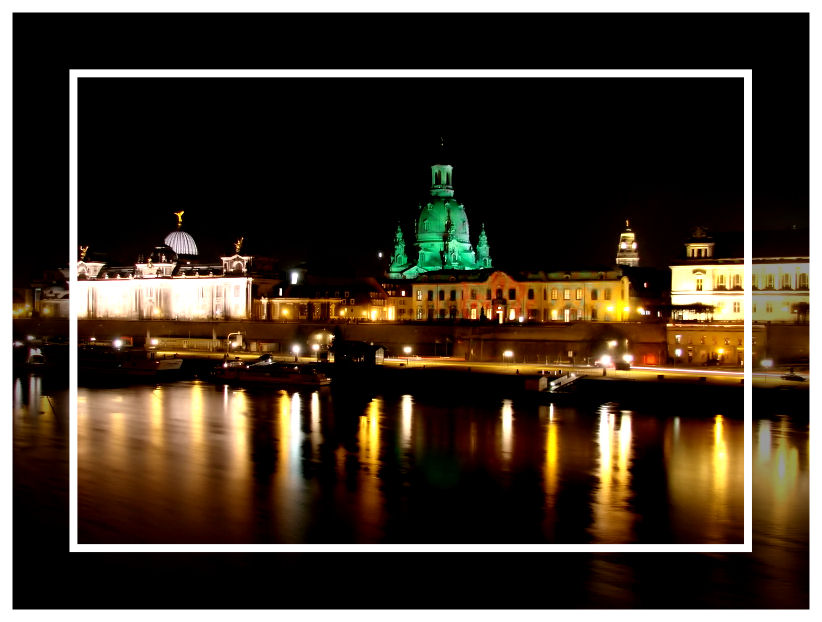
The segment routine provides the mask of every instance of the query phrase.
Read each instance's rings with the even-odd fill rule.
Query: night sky
[[[80,86],[80,236],[82,243],[125,261],[159,242],[175,225],[174,211],[185,210],[183,229],[194,235],[205,261],[229,251],[234,240],[244,235],[246,253],[306,260],[321,268],[324,262],[342,268],[370,263],[380,249],[390,255],[396,223],[400,222],[410,243],[419,202],[428,197],[429,165],[442,159],[454,165],[455,197],[466,206],[474,243],[484,221],[497,266],[542,268],[611,263],[625,218],[631,218],[641,246],[643,264],[666,263],[678,251],[689,227],[699,223],[718,230],[742,229],[742,81],[738,79],[501,79],[488,78],[294,79],[88,79]]]
[[[474,244],[484,221],[495,266],[507,269],[560,268],[611,263],[626,217],[638,235],[642,265],[666,265],[677,256],[692,225],[721,230],[742,230],[743,81],[736,79],[87,79],[80,85],[79,240],[114,263],[129,264],[177,226],[173,211],[185,210],[184,229],[195,236],[203,261],[216,261],[242,235],[247,253],[309,262],[311,269],[380,274],[376,252],[390,254],[397,222],[402,224],[410,249],[418,203],[428,197],[429,171],[444,136],[458,201],[466,206]],[[756,78],[754,93],[754,228],[808,227],[808,108],[807,19],[802,16],[701,15],[432,16],[282,15],[259,16],[53,15],[17,19],[15,44],[14,237],[16,248],[35,242],[38,253],[14,256],[16,278],[68,263],[67,104],[67,68],[588,68],[753,68]],[[436,47],[416,35],[433,29],[447,34]]]

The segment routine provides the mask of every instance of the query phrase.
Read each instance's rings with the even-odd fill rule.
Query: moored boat
[[[139,377],[151,378],[166,375],[181,370],[183,359],[174,355],[159,355],[156,351],[133,348],[111,348],[103,346],[81,346],[78,351],[78,370],[80,374],[92,377]]]
[[[231,384],[261,386],[306,386],[317,387],[331,385],[331,379],[311,365],[285,364],[274,363],[260,366],[250,365],[242,367],[226,364],[216,368],[212,372],[211,377],[213,381]]]

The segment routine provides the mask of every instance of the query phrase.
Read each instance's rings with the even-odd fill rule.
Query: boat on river
[[[101,346],[81,346],[78,350],[78,373],[91,378],[104,377],[113,377],[155,378],[171,374],[180,370],[182,366],[183,359],[175,355],[159,355],[156,351],[139,348],[120,348]]]
[[[211,378],[214,382],[232,384],[243,386],[301,386],[318,387],[330,385],[331,379],[312,365],[304,364],[284,363],[252,364],[241,367],[227,362],[211,371]]]

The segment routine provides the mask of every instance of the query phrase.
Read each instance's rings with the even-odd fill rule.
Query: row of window
[[[743,346],[743,338],[736,338],[724,337],[723,340],[724,345],[728,346],[732,344],[732,340],[736,340],[736,345]],[[683,344],[683,336],[680,334],[675,334],[675,344]],[[693,343],[693,336],[689,334],[684,342],[689,345]],[[706,344],[706,335],[701,335],[699,339],[700,346]],[[713,345],[718,345],[718,337],[712,337]]]
[[[578,288],[573,290],[566,288],[562,290],[562,299],[567,300],[571,300],[572,296],[577,300],[582,300],[584,296],[584,288]],[[508,289],[508,300],[517,300],[517,290],[513,288]],[[611,300],[612,289],[602,289],[603,300]],[[457,298],[457,289],[452,289],[448,291],[448,299],[454,302]],[[556,288],[551,288],[551,300],[558,300],[560,291]],[[535,300],[535,289],[529,288],[527,292],[527,300]],[[590,299],[595,300],[599,299],[599,289],[592,289]],[[438,292],[438,298],[441,302],[445,300],[446,290],[440,289]],[[503,289],[499,287],[496,291],[495,299],[503,299]],[[477,289],[471,289],[469,295],[471,300],[477,300]],[[434,301],[434,290],[427,290],[427,301]],[[416,293],[416,298],[419,302],[423,300],[423,290],[418,289]],[[490,301],[492,291],[489,287],[486,291],[485,299]],[[548,292],[546,288],[543,291],[543,300],[547,299]]]
[[[775,289],[776,278],[774,274],[766,274],[764,280],[760,280],[759,275],[755,274],[752,277],[752,289],[759,289],[761,281],[766,289]],[[791,275],[786,273],[781,275],[780,284],[780,289],[792,289],[792,280]],[[799,273],[797,280],[797,289],[808,289],[808,273]],[[727,288],[725,276],[721,274],[716,276],[716,289],[722,289]],[[731,281],[731,287],[735,289],[741,289],[741,275],[733,274]],[[703,291],[703,286],[704,280],[701,278],[695,278],[695,291]]]
[[[760,284],[764,284],[764,289],[775,289],[776,275],[772,274],[766,274],[764,279],[760,279],[760,274],[752,274],[752,286],[755,290],[760,288]],[[796,284],[796,289],[808,289],[808,274],[803,272],[797,275]],[[779,282],[781,289],[791,289],[793,281],[791,274],[785,273],[781,275]]]

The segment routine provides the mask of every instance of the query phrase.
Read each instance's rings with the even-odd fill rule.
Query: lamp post
[[[312,351],[315,353],[315,357],[318,361],[319,359],[319,354],[320,346],[318,343],[314,343],[311,347]]]
[[[292,346],[292,351],[295,357],[294,361],[298,363],[298,358],[301,350],[300,346],[296,344]]]
[[[509,365],[512,361],[513,355],[513,351],[509,350],[505,350],[503,353],[503,360],[508,359],[508,360]]]
[[[404,354],[405,353],[407,361],[406,362],[406,367],[410,367],[410,354],[412,350],[413,349],[409,346],[405,346],[403,349]]]

